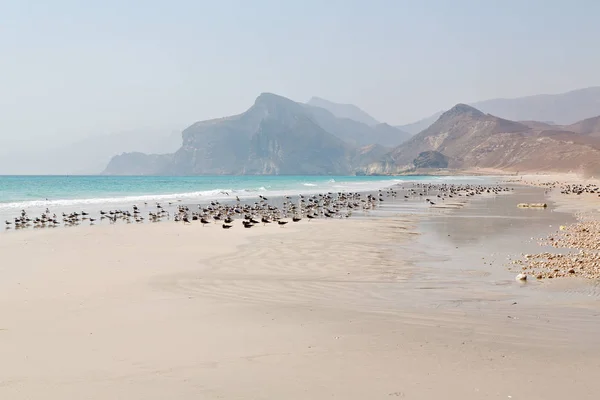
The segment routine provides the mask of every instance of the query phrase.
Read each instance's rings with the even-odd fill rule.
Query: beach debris
[[[519,203],[517,206],[517,207],[522,208],[547,208],[547,203]]]
[[[541,252],[536,254],[524,254],[522,259],[512,260],[512,266],[520,267],[521,273],[529,273],[539,279],[550,279],[566,277],[577,277],[591,279],[600,279],[600,222],[597,218],[597,214],[578,214],[576,223],[560,226],[559,230],[545,238],[539,239],[538,245],[559,249],[563,249],[561,253],[557,253],[550,251]]]
[[[581,213],[576,214],[577,222],[559,226],[557,231],[545,238],[537,239],[538,245],[562,250],[554,252],[547,251],[536,254],[523,255],[525,259],[514,260],[510,263],[521,272],[530,274],[540,280],[568,277],[572,277],[599,280],[600,276],[600,227],[599,208],[585,214]],[[593,183],[568,183],[557,181],[534,181],[528,182],[520,182],[528,185],[544,187],[546,194],[553,192],[557,195],[584,198],[596,200],[600,195],[600,185]],[[521,203],[517,206],[530,208],[532,204],[526,203]]]
[[[527,275],[524,273],[519,273],[515,278],[516,281],[526,281],[527,279]]]

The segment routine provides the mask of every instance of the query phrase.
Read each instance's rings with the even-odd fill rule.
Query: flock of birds
[[[587,185],[579,184],[570,184],[564,185],[561,189],[561,194],[568,194],[566,195],[573,194],[577,195],[586,194],[597,194],[600,198],[600,187],[595,184],[585,184]]]
[[[600,198],[600,186],[596,184],[564,184],[557,181],[551,182],[543,182],[538,185],[545,188],[545,193],[547,193],[554,189],[559,188],[561,194],[566,195],[576,195],[589,194],[596,195]]]
[[[144,213],[136,204],[129,210],[121,210],[99,211],[99,218],[93,218],[86,212],[63,213],[59,216],[47,209],[39,216],[31,218],[25,210],[21,210],[20,214],[11,221],[5,221],[6,229],[45,228],[78,226],[83,223],[95,224],[104,221],[113,224],[118,222],[133,223],[156,222],[171,220],[185,224],[199,223],[203,225],[220,224],[223,229],[232,229],[236,220],[241,220],[243,228],[250,228],[257,225],[275,223],[283,228],[288,222],[301,222],[305,217],[308,221],[318,218],[348,218],[355,212],[370,212],[388,198],[396,199],[402,196],[404,200],[417,198],[424,199],[431,206],[435,206],[436,202],[455,197],[470,197],[483,194],[498,194],[512,189],[495,185],[424,184],[416,183],[409,188],[395,187],[368,194],[356,192],[331,192],[306,196],[300,195],[295,198],[286,195],[276,203],[281,205],[271,204],[265,196],[260,195],[258,200],[253,203],[242,203],[238,197],[235,203],[231,202],[223,204],[218,201],[212,201],[206,206],[198,205],[196,209],[186,205],[170,203],[163,205],[157,202],[154,207],[144,203]]]

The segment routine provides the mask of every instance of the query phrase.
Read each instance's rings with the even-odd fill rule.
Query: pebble
[[[515,278],[515,280],[520,281],[526,281],[527,279],[527,275],[523,273],[518,274]]]
[[[590,279],[600,279],[600,215],[596,212],[584,214],[580,213],[576,215],[577,222],[569,225],[560,225],[557,231],[549,236],[538,241],[539,245],[568,250],[563,254],[552,253],[548,251],[535,254],[524,254],[522,259],[515,260],[511,263],[522,271],[516,278],[518,281],[520,276],[529,273],[539,279],[550,279],[566,277],[580,277]],[[593,185],[564,185],[560,187],[561,195],[588,193],[595,194],[600,193],[600,187]],[[540,185],[552,188],[559,187],[557,182]]]

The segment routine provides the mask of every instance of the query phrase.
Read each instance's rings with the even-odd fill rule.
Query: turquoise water
[[[57,207],[82,206],[109,204],[127,204],[132,202],[177,200],[195,202],[227,198],[234,195],[243,198],[257,197],[259,194],[267,196],[290,195],[346,191],[368,191],[390,186],[396,183],[413,181],[462,179],[458,177],[443,177],[438,178],[429,176],[393,177],[369,176],[204,176],[182,177],[116,176],[0,176],[0,211],[49,207]]]

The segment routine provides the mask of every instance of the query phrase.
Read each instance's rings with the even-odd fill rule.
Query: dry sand
[[[171,223],[85,227],[11,233],[0,236],[0,399],[391,399],[596,399],[600,390],[600,309],[597,296],[570,296],[582,286],[520,286],[500,262],[482,265],[474,259],[519,238],[517,232],[526,231],[528,217],[545,227],[549,215],[483,219],[477,212],[485,208],[473,206],[453,211],[432,209],[433,217],[404,216],[326,221],[304,221],[281,228],[274,226],[222,230],[217,224],[206,227]],[[508,218],[520,221],[519,229],[507,224]],[[508,204],[523,202],[517,194]],[[473,239],[482,231],[485,240]]]

